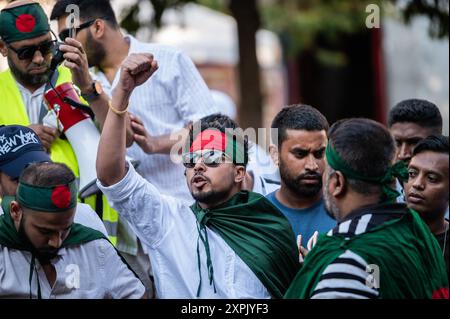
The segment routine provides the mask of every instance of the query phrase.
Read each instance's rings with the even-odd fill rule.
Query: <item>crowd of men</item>
[[[48,18],[39,4],[30,0],[10,2],[0,13],[0,51],[10,67],[0,74],[0,298],[299,298],[303,299],[378,298],[448,298],[449,248],[448,242],[449,170],[449,139],[442,134],[442,118],[437,106],[427,100],[411,99],[400,102],[390,110],[388,127],[369,119],[345,119],[332,124],[315,107],[299,104],[284,107],[273,119],[270,158],[279,169],[275,178],[259,175],[251,144],[235,120],[223,114],[191,60],[181,52],[168,47],[141,42],[129,35],[123,36],[108,0],[58,0],[49,18],[58,22],[59,41],[50,29]],[[96,160],[82,164],[66,131],[47,124],[48,104],[45,94],[67,81],[79,88],[80,99],[92,110],[100,135]],[[79,183],[85,165],[95,166],[98,192],[80,200]],[[73,32],[66,24],[67,6],[73,4],[80,8],[80,25]],[[55,69],[53,63],[57,46],[66,61]]]

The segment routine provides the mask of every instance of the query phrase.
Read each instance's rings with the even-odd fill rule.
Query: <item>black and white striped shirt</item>
[[[368,264],[361,256],[350,250],[346,250],[325,268],[316,287],[311,296],[312,299],[374,299],[379,297],[379,272],[375,265]],[[389,208],[381,211],[372,211],[369,209],[362,209],[349,215],[347,219],[340,223],[333,229],[329,231],[328,236],[332,236],[339,235],[349,239],[354,236],[362,234],[375,227],[393,219],[401,217],[404,213],[404,205],[400,204],[388,205]]]

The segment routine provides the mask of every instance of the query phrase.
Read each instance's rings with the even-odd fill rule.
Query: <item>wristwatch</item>
[[[90,103],[103,93],[103,89],[100,83],[101,82],[95,81],[92,84],[91,88],[88,93],[83,93],[82,91],[81,95],[85,101],[86,100],[89,104]]]

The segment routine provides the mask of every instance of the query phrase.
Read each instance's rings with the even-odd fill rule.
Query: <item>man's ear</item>
[[[330,193],[335,197],[341,197],[345,194],[347,187],[347,182],[344,176],[340,171],[336,171],[330,181]]]
[[[279,166],[279,154],[278,147],[274,144],[271,143],[269,147],[269,153],[275,165]]]
[[[243,166],[238,165],[236,166],[235,167],[235,181],[236,183],[240,183],[244,182],[246,175],[246,168]]]
[[[106,30],[107,26],[105,21],[101,19],[97,19],[93,25],[90,28],[91,33],[93,38],[98,40],[99,39],[104,37]]]
[[[0,53],[1,53],[3,57],[7,57],[8,53],[8,49],[6,43],[4,41],[0,40]]]
[[[10,204],[10,214],[16,226],[16,228],[18,228],[21,220],[22,220],[23,216],[23,211],[20,205],[17,201],[12,201]]]

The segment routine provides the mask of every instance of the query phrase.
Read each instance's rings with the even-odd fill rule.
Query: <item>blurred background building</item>
[[[429,33],[430,19],[424,16],[412,17],[409,24],[404,24],[401,13],[402,5],[409,1],[381,1],[381,28],[369,29],[365,26],[365,5],[356,5],[349,9],[344,4],[353,5],[354,0],[339,1],[339,8],[327,7],[326,1],[284,1],[279,7],[276,0],[261,0],[258,4],[262,20],[261,27],[256,34],[256,52],[260,73],[262,102],[258,113],[253,110],[255,117],[260,116],[262,127],[269,127],[273,117],[283,106],[295,103],[311,104],[321,110],[331,122],[347,117],[364,116],[386,123],[388,110],[405,98],[421,98],[430,100],[438,105],[445,119],[445,131],[448,136],[449,102],[449,48],[448,35],[442,38],[431,37]],[[186,52],[193,60],[210,88],[226,94],[236,105],[237,119],[242,119],[247,109],[242,97],[244,91],[239,80],[240,53],[239,49],[238,24],[231,15],[194,3],[165,9],[158,29],[152,22],[155,12],[149,0],[111,0],[124,28],[140,39],[174,46]],[[196,1],[209,3],[211,7],[222,9],[227,6],[217,6],[225,0]],[[47,10],[51,10],[52,0],[40,1]],[[7,67],[5,59],[0,58],[0,69]],[[292,10],[285,4],[292,2]],[[7,1],[0,1],[1,8]]]

